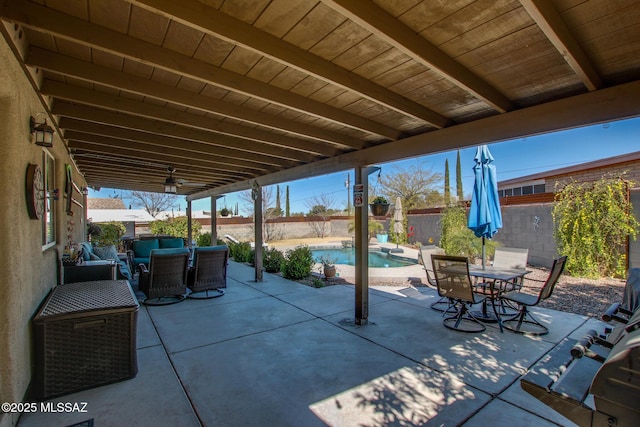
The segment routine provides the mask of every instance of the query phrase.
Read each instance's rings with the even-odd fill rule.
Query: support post
[[[186,207],[187,221],[187,241],[188,239],[187,245],[190,249],[192,246],[193,237],[192,218],[192,202],[188,200],[187,201]]]
[[[252,190],[252,197],[254,201],[254,213],[255,243],[254,249],[255,281],[260,283],[263,279],[263,263],[262,259],[263,243],[263,233],[262,224],[263,220],[262,201],[263,201],[262,194],[262,188],[255,181]]]
[[[358,325],[366,325],[368,321],[369,291],[368,276],[368,243],[369,239],[368,224],[368,175],[381,169],[378,167],[357,167],[355,170],[355,185],[361,185],[363,190],[362,197],[362,204],[355,207],[355,297],[355,323]]]
[[[214,195],[210,197],[211,211],[211,246],[216,246],[218,238],[217,233],[217,200],[225,196],[219,195]]]

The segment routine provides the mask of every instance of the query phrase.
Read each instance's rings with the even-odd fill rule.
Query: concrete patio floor
[[[210,300],[190,300],[166,307],[140,307],[137,340],[139,373],[136,378],[53,399],[57,402],[87,402],[86,413],[30,413],[22,415],[18,426],[68,426],[93,418],[95,426],[387,426],[391,425],[476,426],[570,426],[575,425],[520,389],[519,378],[567,335],[578,339],[589,329],[602,329],[601,322],[578,315],[543,309],[533,310],[551,327],[549,335],[539,338],[521,336],[489,326],[483,334],[467,334],[446,329],[442,324],[441,314],[428,308],[437,296],[431,288],[371,287],[368,326],[354,325],[354,287],[342,285],[314,289],[266,273],[264,282],[255,283],[253,268],[230,261],[226,296]]]

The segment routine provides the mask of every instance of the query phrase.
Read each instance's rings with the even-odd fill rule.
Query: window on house
[[[545,184],[536,184],[538,185],[534,185],[534,194],[546,193],[545,192]]]
[[[45,195],[45,210],[42,225],[42,241],[43,249],[46,249],[55,245],[55,208],[53,203],[53,199],[55,186],[55,160],[51,154],[46,150],[43,150],[43,171]]]
[[[523,186],[522,189],[522,194],[524,195],[533,194],[533,186],[531,185],[527,186]]]
[[[516,188],[513,188],[513,196],[518,196],[522,194],[522,188],[520,187]]]

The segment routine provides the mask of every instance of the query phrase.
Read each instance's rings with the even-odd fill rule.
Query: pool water
[[[312,249],[313,256],[318,263],[322,257],[326,258],[330,258],[337,264],[355,265],[355,248],[348,249]],[[403,267],[417,264],[415,262],[405,261],[387,258],[387,254],[380,251],[369,251],[368,256],[368,266],[371,267],[384,268]]]

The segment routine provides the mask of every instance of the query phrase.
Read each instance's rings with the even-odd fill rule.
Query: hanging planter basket
[[[389,210],[390,205],[387,203],[374,203],[369,205],[373,216],[386,216]]]

